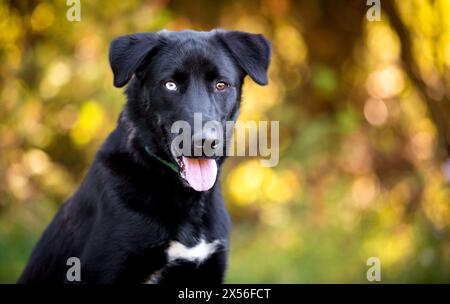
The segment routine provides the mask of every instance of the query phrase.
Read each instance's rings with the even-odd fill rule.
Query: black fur
[[[160,283],[219,283],[223,281],[227,260],[230,220],[225,208],[218,180],[210,191],[198,192],[187,186],[181,177],[146,152],[146,146],[152,154],[168,161],[174,161],[169,148],[174,135],[170,131],[171,124],[178,119],[192,122],[194,112],[202,112],[204,120],[213,119],[224,123],[228,120],[236,120],[239,111],[241,92],[244,76],[248,75],[259,84],[267,84],[267,70],[270,58],[270,45],[264,36],[234,31],[215,30],[210,32],[183,31],[175,32],[140,33],[119,37],[112,42],[110,50],[110,61],[114,77],[114,86],[121,87],[129,83],[126,92],[127,102],[115,128],[98,152],[90,169],[76,193],[62,206],[36,246],[18,283],[66,283],[67,262],[68,257],[79,257],[81,261],[81,283],[141,283],[146,281],[152,273],[164,268],[167,262],[165,251],[170,241],[175,240],[188,247],[193,246],[201,235],[208,241],[219,239],[225,240],[219,250],[199,265],[190,262],[180,261],[163,270]],[[180,89],[176,92],[168,92],[162,84],[168,80],[176,81]],[[219,80],[231,84],[224,92],[215,92],[214,85]],[[224,157],[216,157],[220,170]]]

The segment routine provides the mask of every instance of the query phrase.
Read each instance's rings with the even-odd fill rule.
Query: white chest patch
[[[161,269],[151,274],[145,283],[148,284],[155,284],[159,282],[162,277],[165,270],[170,268],[171,264],[176,264],[176,261],[187,261],[196,263],[200,264],[210,257],[214,252],[216,252],[221,242],[220,240],[216,240],[212,242],[208,243],[202,238],[195,246],[191,247],[187,247],[183,244],[177,241],[171,241],[168,248],[166,249],[167,261],[167,265]]]
[[[192,262],[201,263],[214,253],[221,241],[216,240],[208,244],[204,239],[201,239],[199,243],[192,247],[187,247],[181,243],[176,241],[172,241],[169,246],[166,252],[167,254],[167,258],[169,263],[177,260],[184,260]]]

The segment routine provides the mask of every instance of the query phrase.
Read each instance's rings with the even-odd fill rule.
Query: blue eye
[[[175,91],[177,90],[177,86],[175,82],[171,81],[168,81],[164,83],[165,88],[171,91]]]

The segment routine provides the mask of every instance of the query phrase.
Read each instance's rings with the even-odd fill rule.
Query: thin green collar
[[[171,162],[164,160],[161,158],[157,156],[150,152],[150,150],[147,145],[146,147],[145,145],[145,150],[148,154],[168,167],[176,173],[178,174],[179,173],[178,166],[175,164]]]

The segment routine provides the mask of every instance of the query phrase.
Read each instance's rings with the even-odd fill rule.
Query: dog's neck
[[[101,162],[115,178],[119,178],[130,184],[130,193],[125,194],[133,209],[139,209],[140,212],[147,212],[150,214],[170,214],[171,218],[181,217],[186,219],[193,218],[200,218],[205,211],[205,201],[212,196],[215,191],[220,191],[220,186],[218,181],[209,191],[203,192],[198,192],[183,184],[178,174],[147,153],[144,145],[140,142],[135,130],[122,118],[123,112],[116,129],[112,132],[99,152],[98,156],[101,160]],[[147,204],[145,201],[151,202]]]

